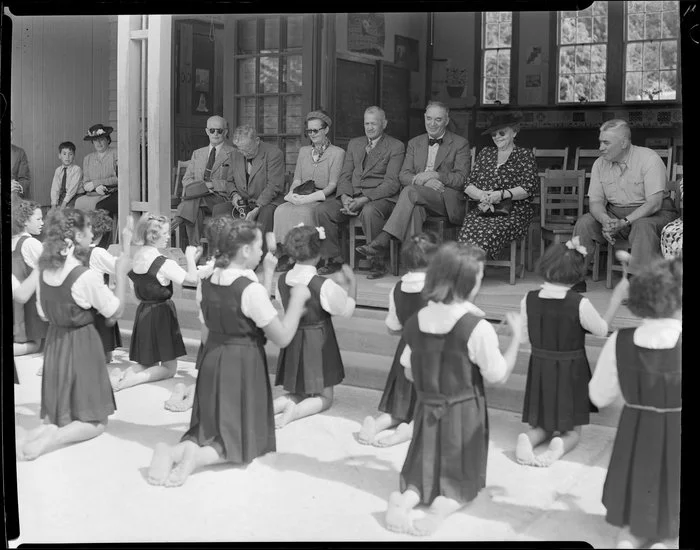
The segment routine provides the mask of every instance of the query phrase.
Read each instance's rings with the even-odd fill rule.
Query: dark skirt
[[[160,302],[142,302],[138,305],[135,317],[129,353],[129,359],[147,367],[152,366],[160,362],[173,360],[186,354],[185,346],[183,341],[174,303],[170,299]]]
[[[299,328],[290,344],[285,348],[281,349],[278,360],[275,385],[282,385],[286,391],[297,394],[320,394],[324,388],[338,385],[344,378],[344,368],[331,318],[324,321]]]
[[[50,325],[47,334],[44,356],[43,371],[41,387],[41,418],[48,417],[50,422],[59,426],[64,426],[75,420],[86,422],[105,422],[109,416],[115,412],[116,406],[105,362],[105,358],[101,343],[94,326],[90,324],[76,329]]]
[[[604,486],[602,501],[607,510],[606,519],[610,524],[617,526],[628,526],[633,535],[654,540],[675,539],[679,534],[681,446],[681,429],[680,412],[660,413],[623,407]]]
[[[115,349],[122,346],[122,341],[117,321],[111,326],[107,325],[105,317],[98,313],[95,316],[95,327],[99,334],[103,345],[104,352],[107,353],[111,352]]]
[[[380,402],[378,408],[382,412],[390,414],[394,418],[407,423],[413,420],[416,402],[416,392],[413,383],[407,379],[404,372],[404,368],[400,363],[400,358],[405,346],[405,342],[402,337],[397,347]]]
[[[558,360],[540,358],[531,356],[527,375],[522,420],[532,426],[541,428],[548,432],[567,432],[578,426],[590,424],[590,412],[598,412],[597,408],[590,402],[588,394],[588,384],[591,378],[590,368],[585,358]]]
[[[13,301],[14,317],[14,341],[17,343],[22,343],[35,341],[39,341],[45,338],[48,330],[48,323],[40,318],[37,308],[36,301],[36,293],[30,297],[30,298],[24,305]]]
[[[233,338],[227,343],[216,343],[210,334],[202,354],[196,385],[190,427],[182,437],[182,441],[192,441],[200,446],[211,445],[226,461],[236,464],[247,464],[257,457],[276,450],[276,445],[272,396],[264,347],[246,338]]]

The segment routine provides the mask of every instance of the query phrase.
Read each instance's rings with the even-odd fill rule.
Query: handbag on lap
[[[293,193],[300,195],[310,195],[316,191],[315,180],[307,180],[291,191]]]

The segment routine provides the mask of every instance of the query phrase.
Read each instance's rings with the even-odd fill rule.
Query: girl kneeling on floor
[[[656,261],[636,274],[629,284],[628,309],[643,320],[639,327],[616,330],[602,348],[589,388],[590,399],[600,407],[609,406],[621,396],[624,402],[603,489],[602,501],[607,511],[606,522],[621,528],[617,543],[617,548],[637,548],[651,544],[650,548],[678,548],[680,501],[681,433],[683,263],[681,258]]]
[[[121,316],[123,311],[127,274],[130,264],[128,252],[122,253],[116,263],[116,286],[114,295],[96,272],[82,264],[92,239],[92,232],[86,216],[78,209],[53,210],[48,217],[43,251],[39,259],[40,276],[36,294],[39,314],[49,321],[44,356],[40,415],[45,423],[29,434],[21,448],[20,457],[28,461],[59,446],[95,438],[104,431],[109,416],[114,413],[116,407],[108,376],[102,344],[94,325],[95,310],[112,322]],[[125,231],[125,239],[131,237],[128,227]]]
[[[287,346],[295,334],[306,301],[311,294],[305,285],[293,286],[285,314],[280,316],[270,300],[268,291],[277,261],[273,252],[268,252],[263,262],[263,286],[253,270],[262,257],[262,233],[259,225],[251,221],[230,218],[219,231],[214,272],[198,284],[197,297],[207,330],[203,332],[204,347],[200,359],[190,426],[179,443],[172,447],[162,443],[157,445],[148,473],[148,482],[155,485],[180,486],[196,468],[224,461],[235,464],[247,464],[257,457],[276,450],[276,443],[271,389],[264,346],[267,337],[280,347]]]
[[[332,279],[317,275],[316,266],[320,258],[321,240],[326,237],[322,228],[301,225],[293,228],[287,234],[284,245],[285,250],[296,263],[293,268],[279,277],[277,295],[284,308],[288,307],[291,287],[302,285],[308,287],[311,295],[296,333],[290,344],[279,352],[275,384],[283,386],[288,393],[274,400],[273,406],[276,417],[276,427],[281,428],[292,421],[327,410],[333,403],[333,387],[344,379],[344,369],[331,316],[352,317],[356,303],[356,281],[352,269],[347,265],[343,266],[341,272],[347,291]]]
[[[400,476],[400,492],[391,493],[385,518],[387,529],[421,535],[431,534],[449,516],[474,499],[485,485],[489,432],[483,379],[492,383],[505,382],[514,368],[522,331],[520,315],[511,311],[507,315],[507,320],[514,334],[505,354],[501,356],[497,333],[473,302],[482,282],[485,259],[484,250],[469,244],[449,242],[441,246],[431,261],[426,276],[423,296],[429,303],[406,321],[403,334],[406,344],[401,359],[407,378],[413,380],[417,396],[413,435]],[[409,512],[420,503],[430,505],[424,518],[412,520]]]
[[[134,253],[132,270],[127,274],[133,282],[135,294],[139,301],[134,320],[129,352],[129,360],[138,364],[127,368],[111,379],[114,392],[133,386],[174,377],[177,370],[177,358],[186,354],[175,306],[171,299],[173,292],[173,283],[181,285],[185,282],[196,284],[198,280],[196,263],[201,250],[193,246],[188,246],[185,251],[188,271],[181,268],[174,260],[167,258],[158,251],[167,246],[170,238],[170,224],[167,217],[151,213],[144,213],[137,222],[134,238],[135,244],[144,245]]]

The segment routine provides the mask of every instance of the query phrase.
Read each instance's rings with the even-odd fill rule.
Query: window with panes
[[[510,100],[512,31],[512,12],[483,12],[482,17],[482,99],[482,104],[508,104]]]
[[[582,11],[560,11],[558,19],[558,88],[557,103],[606,102],[607,45],[608,39],[608,1],[597,1]]]
[[[301,136],[303,132],[302,105],[302,71],[303,15],[282,16],[278,15],[264,15],[238,19],[236,25],[234,61],[235,65],[235,83],[234,92],[236,125],[248,124],[256,128],[262,141],[277,145],[285,154],[285,173],[293,173],[301,143]]]
[[[630,1],[625,3],[625,57],[624,80],[624,101],[677,100],[680,32],[679,1]]]

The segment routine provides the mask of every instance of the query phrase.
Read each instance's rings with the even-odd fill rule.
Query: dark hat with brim
[[[113,131],[113,127],[109,126],[105,126],[101,124],[97,124],[90,127],[87,135],[82,139],[85,141],[92,141],[96,139],[103,138],[107,138]]]
[[[488,135],[497,130],[508,127],[519,125],[522,119],[521,114],[516,112],[509,112],[505,113],[499,113],[494,115],[489,123],[489,126],[482,133],[482,135]]]

